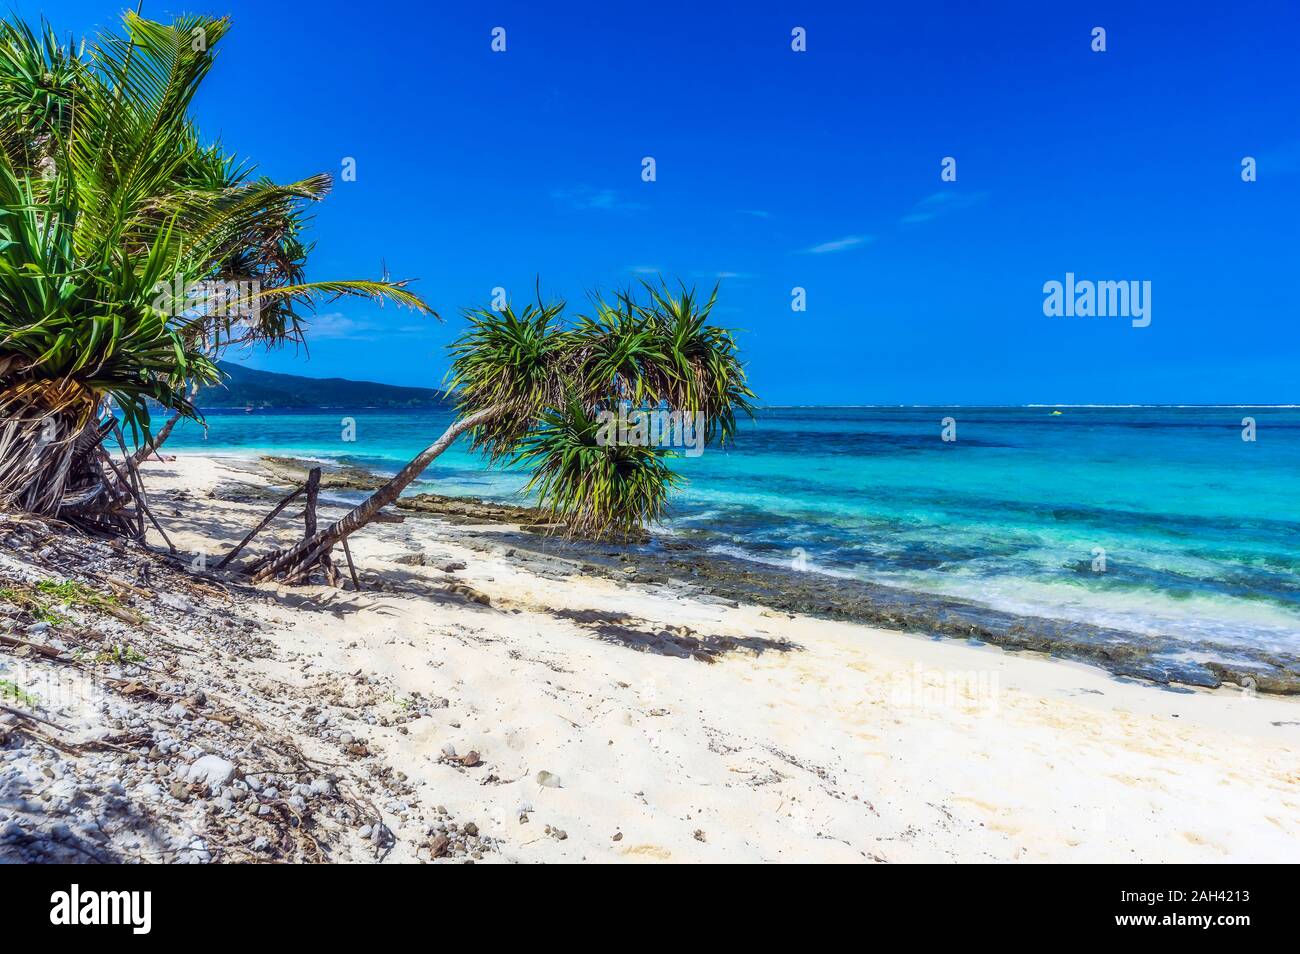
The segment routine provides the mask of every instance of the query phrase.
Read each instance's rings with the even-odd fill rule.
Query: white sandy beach
[[[308,809],[306,782],[327,769],[353,808],[326,799],[315,812],[314,835],[334,860],[630,861],[1037,862],[1283,862],[1300,858],[1300,698],[1137,685],[1081,664],[723,603],[684,586],[654,586],[582,574],[581,566],[534,560],[508,545],[505,527],[452,525],[437,517],[408,516],[404,523],[371,525],[351,539],[367,590],[270,586],[196,606],[160,594],[137,606],[178,651],[154,640],[147,663],[122,675],[190,697],[179,707],[119,688],[95,703],[127,746],[75,758],[62,746],[10,751],[9,788],[31,795],[41,774],[58,776],[62,793],[13,816],[24,831],[76,811],[72,789],[121,776],[138,807],[132,829],[94,817],[80,827],[127,858],[219,860],[281,850],[285,858],[320,856],[311,846],[295,850],[264,823]],[[180,549],[214,563],[270,508],[230,499],[267,483],[256,460],[186,456],[144,467],[155,507]],[[95,708],[68,706],[45,715],[92,738],[106,738]],[[228,761],[234,781],[192,785],[195,763],[206,751]],[[302,527],[286,517],[254,543],[255,553],[297,537]],[[281,749],[292,757],[259,784],[244,784]],[[392,836],[381,848],[364,838],[377,815]],[[31,858],[57,855],[15,827]],[[168,832],[139,837],[140,825],[157,824]]]
[[[790,861],[1295,861],[1300,847],[1300,699],[1245,695],[1238,689],[1170,691],[1121,681],[1083,665],[780,613],[754,606],[731,607],[599,578],[532,576],[504,554],[465,545],[465,537],[491,541],[492,528],[449,527],[437,519],[408,519],[405,524],[372,527],[352,539],[357,561],[392,581],[392,591],[353,593],[306,586],[284,594],[312,609],[265,608],[266,633],[278,652],[254,664],[269,677],[306,686],[319,674],[372,673],[395,692],[448,698],[450,706],[409,724],[409,734],[373,727],[370,747],[411,777],[423,802],[442,804],[497,836],[504,860]],[[174,463],[149,465],[149,480],[189,491],[195,505],[171,524],[188,527],[177,542],[187,550],[221,553],[233,540],[209,537],[202,529],[213,517],[252,527],[256,508],[210,500],[207,493],[219,482],[256,479],[217,460],[184,455]],[[796,645],[787,651],[738,649],[713,664],[635,647],[630,628],[649,646],[668,627],[687,627],[692,634]],[[438,591],[439,569],[387,562],[418,551],[430,562],[463,561],[455,578],[492,599],[487,607]],[[577,611],[620,614],[619,635],[602,639],[601,627],[557,615]],[[479,752],[485,766],[469,770],[438,760],[445,745]],[[537,784],[539,771],[558,776],[558,788]],[[544,834],[547,824],[566,833],[564,840]]]

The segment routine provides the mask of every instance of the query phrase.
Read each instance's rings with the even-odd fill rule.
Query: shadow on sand
[[[598,639],[638,651],[680,658],[693,658],[699,661],[711,663],[727,653],[744,652],[760,655],[766,652],[798,652],[803,648],[787,640],[746,637],[717,636],[698,634],[684,626],[665,627],[621,613],[593,610],[560,610],[553,613],[558,618],[578,623],[594,634]]]

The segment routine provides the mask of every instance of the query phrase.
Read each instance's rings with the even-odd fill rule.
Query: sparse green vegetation
[[[59,583],[49,579],[38,581],[36,588],[41,592],[53,597],[61,604],[67,606],[79,605],[93,607],[116,606],[121,603],[114,594],[102,594],[85,585],[72,581]]]
[[[0,680],[0,700],[8,699],[32,708],[39,707],[39,700],[10,680]]]
[[[128,644],[114,644],[109,649],[101,651],[96,657],[96,661],[101,663],[127,664],[142,664],[148,659],[143,653]]]
[[[73,581],[56,581],[52,579],[43,579],[30,587],[19,585],[0,588],[0,600],[19,607],[39,621],[55,625],[67,622],[67,618],[56,611],[56,607],[78,607],[98,610],[132,622],[139,622],[139,615],[122,607],[118,598],[112,594],[101,593],[84,584]]]
[[[55,626],[67,620],[55,612],[48,603],[29,591],[11,587],[0,588],[0,599],[23,610],[40,622],[45,622]]]

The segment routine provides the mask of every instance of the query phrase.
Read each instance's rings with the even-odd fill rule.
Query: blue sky
[[[272,370],[436,386],[445,370],[444,346],[461,328],[460,308],[487,303],[496,285],[522,303],[540,275],[544,293],[581,307],[589,290],[616,288],[650,272],[721,288],[717,321],[738,328],[755,389],[767,403],[1300,403],[1300,108],[1296,5],[1282,0],[1189,8],[1177,3],[538,3],[172,2],[144,1],[147,17],[194,9],[231,14],[235,23],[195,109],[200,127],[286,181],[356,160],[357,175],[318,207],[310,277],[379,277],[381,258],[441,310],[445,324],[362,303],[325,304],[305,354],[246,355],[246,363]],[[1070,272],[1082,279],[1151,281],[1151,323],[1044,316],[1043,285]],[[17,11],[79,34],[116,22],[116,4],[18,0]],[[957,182],[939,180],[944,156],[957,158]],[[791,28],[807,29],[807,52],[791,51]],[[1244,156],[1258,160],[1258,181],[1241,181]],[[1106,53],[1091,51],[1093,27],[1106,28]],[[644,156],[656,159],[657,182],[641,181]],[[794,287],[806,288],[807,311],[790,310]],[[490,50],[495,26],[506,28],[506,52]]]

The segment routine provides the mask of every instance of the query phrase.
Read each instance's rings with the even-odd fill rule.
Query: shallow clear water
[[[1183,638],[1300,652],[1300,410],[1217,408],[1064,409],[1060,416],[1039,408],[781,408],[762,411],[734,448],[712,449],[675,465],[689,481],[674,498],[667,530],[719,551],[976,600],[1012,612],[1080,620]],[[167,449],[292,455],[345,460],[391,473],[428,443],[452,420],[450,411],[356,411],[209,413],[207,437],[191,422],[179,427]],[[413,490],[515,501],[527,477],[521,472],[485,469],[462,443],[441,457]],[[941,441],[941,418],[956,419],[956,441]],[[1257,421],[1257,441],[1242,441],[1242,417]],[[356,441],[343,441],[343,417],[356,419]]]

